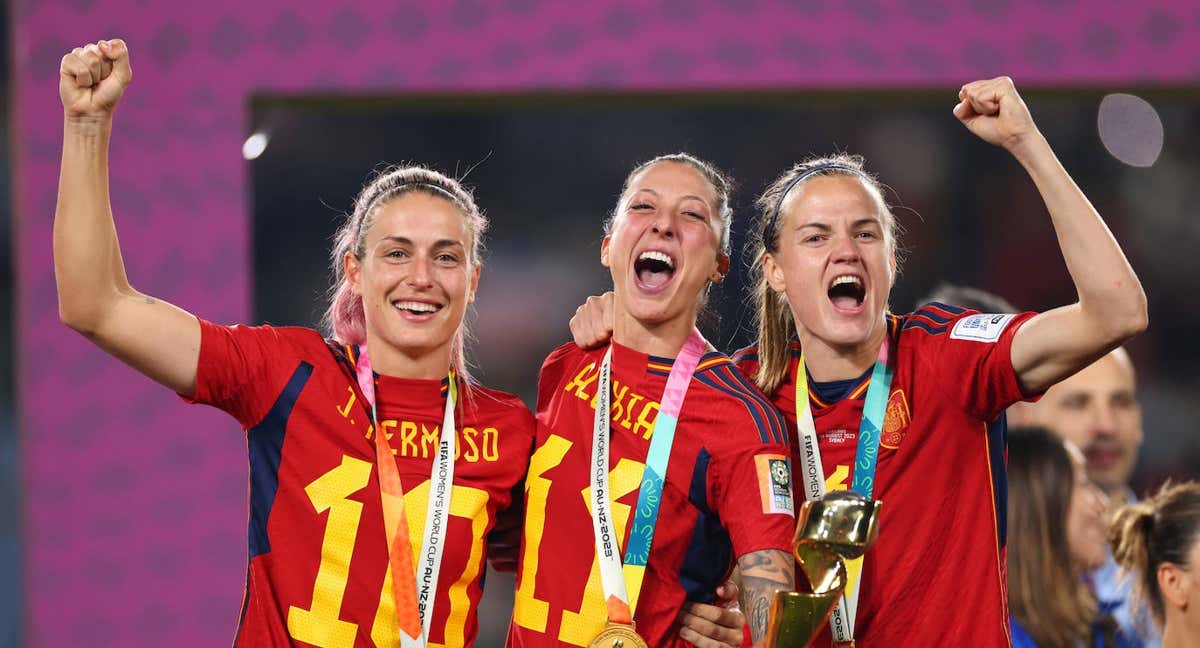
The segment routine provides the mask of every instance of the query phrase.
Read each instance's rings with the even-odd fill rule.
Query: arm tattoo
[[[794,558],[787,552],[776,550],[763,550],[741,556],[738,560],[738,567],[741,574],[740,594],[741,606],[746,613],[754,641],[758,641],[765,637],[768,627],[770,607],[776,591],[789,591],[794,589]]]

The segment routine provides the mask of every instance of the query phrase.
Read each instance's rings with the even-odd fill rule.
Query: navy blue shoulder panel
[[[326,339],[325,342],[333,357],[341,366],[347,370],[351,376],[355,376],[357,371],[356,366],[358,350],[358,346],[351,346],[343,345],[332,339]]]
[[[1007,446],[1007,426],[1006,415],[1002,412],[997,419],[986,424],[987,431],[990,469],[991,469],[998,542],[998,549],[1002,549],[1006,546],[1007,536],[1007,501],[1008,495],[1005,450]]]
[[[925,306],[934,306],[953,315],[960,315],[966,312],[965,308],[934,301],[935,302],[930,302]]]
[[[689,502],[699,511],[693,532],[679,570],[679,580],[685,592],[685,600],[708,603],[714,599],[716,588],[722,584],[732,560],[733,549],[729,536],[716,512],[712,510],[707,501],[708,468],[710,456],[706,449],[701,449],[696,459],[688,494]]]
[[[787,444],[787,427],[780,412],[730,364],[722,364],[696,374],[695,379],[706,385],[731,397],[742,404],[753,421],[757,432],[762,443]]]
[[[910,319],[902,326],[902,330],[906,331],[912,329],[920,329],[932,335],[939,335],[945,333],[947,329],[947,326],[936,327],[920,320]]]
[[[931,303],[918,309],[911,314],[911,318],[923,317],[928,319],[937,324],[942,325],[949,323],[954,317],[941,314]]]
[[[267,524],[278,487],[278,473],[284,439],[289,418],[301,392],[313,372],[313,365],[301,361],[278,398],[260,423],[248,431],[247,440],[250,468],[250,519],[248,531],[250,559],[270,551],[270,544],[267,532]]]
[[[934,336],[945,332],[952,321],[958,316],[966,312],[963,308],[944,304],[937,302],[931,302],[922,306],[912,313],[905,317],[903,321],[902,330],[906,330],[914,328],[922,330]]]
[[[758,355],[757,348],[748,348],[737,352],[731,356],[731,361],[736,365],[746,361],[758,361]]]

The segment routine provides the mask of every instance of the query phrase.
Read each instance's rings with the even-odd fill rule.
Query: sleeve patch
[[[791,482],[791,470],[788,458],[779,454],[761,454],[755,456],[757,471],[763,510],[767,514],[780,513],[794,516],[794,511]]]
[[[995,343],[1009,323],[1015,318],[1016,314],[976,314],[958,320],[951,331],[950,338],[955,339],[991,343]]]

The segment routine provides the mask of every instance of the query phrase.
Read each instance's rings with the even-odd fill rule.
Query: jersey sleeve
[[[572,342],[568,342],[552,351],[544,361],[539,374],[536,412],[540,415],[551,402],[563,380],[571,359],[585,352]]]
[[[525,508],[524,491],[526,470],[522,469],[508,493],[508,502],[497,511],[494,524],[486,539],[489,564],[497,571],[514,572],[518,561]],[[506,426],[506,431],[516,437],[511,443],[507,443],[505,450],[524,450],[520,455],[507,455],[505,459],[527,467],[536,439],[536,422],[532,413],[521,403],[514,398],[505,404],[510,410],[508,415],[512,425]]]
[[[731,355],[731,359],[738,371],[747,378],[754,379],[758,371],[759,367],[758,349],[757,346],[748,346]]]
[[[752,449],[737,451],[717,462],[718,477],[712,489],[719,515],[725,523],[736,556],[763,550],[782,550],[790,553],[795,524],[790,461],[786,446],[764,444]]]
[[[182,396],[189,402],[211,405],[231,414],[246,428],[254,427],[271,407],[274,398],[284,386],[299,357],[293,345],[288,343],[286,330],[268,326],[250,327],[242,325],[222,326],[201,319],[201,342],[195,393]]]
[[[519,529],[524,519],[524,497],[526,472],[530,459],[535,448],[537,423],[535,417],[520,399],[513,397],[509,403],[510,433],[516,438],[505,448],[510,451],[506,459],[519,467],[516,478],[510,491],[510,499],[507,505],[500,511],[496,526],[509,525]]]
[[[709,498],[729,533],[735,557],[756,551],[775,549],[790,552],[795,523],[789,452],[786,442],[786,425],[781,414],[730,366],[719,373],[727,385],[740,379],[738,398],[725,401],[716,413],[721,429],[727,431],[715,448],[710,467]]]
[[[934,384],[943,386],[968,413],[983,421],[993,421],[1003,410],[1017,401],[1035,398],[1041,394],[1024,394],[1019,386],[1011,358],[1012,343],[1018,329],[1037,313],[1031,312],[1016,314],[986,314],[934,302],[924,306],[907,317],[903,325],[903,331],[912,335],[921,346],[917,354],[921,369]]]

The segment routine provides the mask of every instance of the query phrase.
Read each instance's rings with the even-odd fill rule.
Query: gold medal
[[[648,648],[646,641],[639,636],[632,625],[616,623],[609,621],[605,627],[589,644],[589,648]]]

